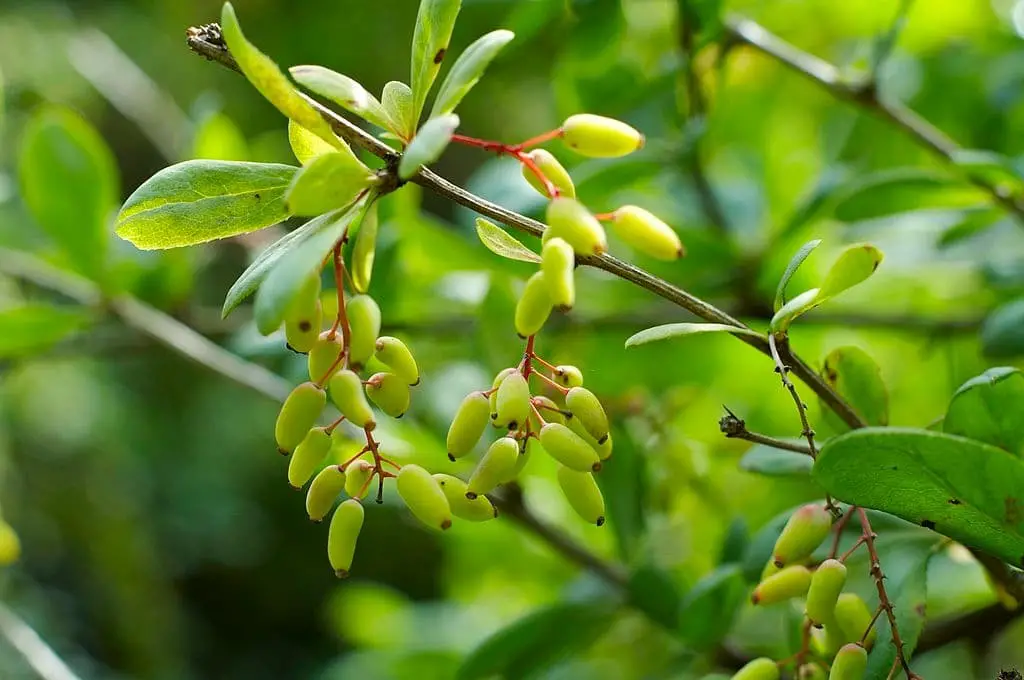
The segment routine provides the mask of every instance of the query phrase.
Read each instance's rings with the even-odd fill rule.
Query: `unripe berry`
[[[509,476],[514,469],[518,458],[520,454],[518,442],[510,437],[502,437],[492,443],[472,474],[467,485],[466,497],[471,499],[489,492]]]
[[[515,308],[514,323],[517,334],[521,337],[525,338],[536,334],[543,326],[550,314],[553,303],[542,272],[537,272],[528,279]]]
[[[410,350],[401,340],[388,336],[382,336],[377,339],[375,346],[375,357],[410,386],[418,385],[420,381],[418,366]]]
[[[812,576],[811,582],[806,599],[806,613],[810,621],[817,626],[823,625],[827,621],[833,618],[836,604],[846,582],[847,570],[844,564],[835,559],[828,559],[819,565]]]
[[[840,649],[832,663],[829,680],[862,680],[866,673],[868,658],[867,651],[858,644],[847,644]]]
[[[333,337],[330,331],[324,331],[309,350],[307,361],[310,380],[322,384],[326,383],[333,374],[342,367],[342,363],[338,359],[343,349],[340,334],[335,333]],[[330,376],[327,371],[331,371]]]
[[[751,599],[754,605],[762,604],[767,605],[773,604],[806,594],[811,583],[811,573],[809,569],[801,565],[793,565],[785,568],[761,582],[754,590]]]
[[[541,395],[532,397],[532,401],[536,407],[538,412],[545,422],[552,422],[564,424],[566,419],[562,414],[558,405],[548,397]],[[537,417],[532,408],[529,419],[531,431],[538,433],[542,426],[541,422]]]
[[[314,425],[326,403],[326,392],[311,382],[305,382],[294,388],[283,404],[278,416],[275,427],[275,437],[279,450],[286,453],[290,452],[302,442],[308,432]]]
[[[571,246],[563,238],[553,237],[543,244],[541,268],[545,285],[549,296],[553,304],[563,311],[571,309],[575,300],[574,270],[575,264],[575,255]]]
[[[753,660],[744,666],[732,676],[730,680],[779,680],[780,676],[780,672],[778,667],[772,659],[766,657],[762,657]]]
[[[543,149],[536,149],[526,154],[541,171],[562,196],[575,197],[575,188],[569,173],[551,153]],[[544,196],[549,197],[548,190],[535,173],[523,163],[521,167],[523,176],[531,186]]]
[[[616,234],[631,247],[649,256],[662,260],[675,260],[685,255],[685,250],[677,234],[670,226],[648,211],[637,206],[627,205],[613,211],[611,224]]]
[[[375,256],[375,252],[379,222],[377,214],[376,201],[368,210],[363,218],[356,235],[351,257],[350,273],[354,289],[359,293],[366,293],[369,288]]]
[[[0,518],[0,566],[4,566],[9,565],[17,561],[21,554],[21,547],[20,538],[11,525]]]
[[[395,374],[382,372],[375,374],[367,381],[366,392],[372,402],[389,416],[396,418],[401,418],[409,407],[410,399],[410,392],[409,385]]]
[[[578,255],[599,255],[607,251],[607,244],[605,230],[597,219],[580,203],[573,198],[557,197],[550,202],[546,211],[546,222],[548,226],[541,239],[545,243],[554,238],[560,238],[566,241]]]
[[[773,557],[778,566],[785,566],[799,561],[810,556],[817,547],[827,538],[832,526],[832,515],[822,504],[807,504],[798,509],[790,518],[781,533],[774,546]]]
[[[302,441],[296,448],[290,459],[287,473],[289,484],[298,489],[302,487],[319,467],[326,456],[331,446],[331,437],[322,426],[310,429]]]
[[[603,496],[591,472],[580,472],[564,466],[559,466],[557,473],[557,478],[564,495],[576,513],[587,522],[601,527],[605,521],[605,506]]]
[[[374,354],[376,341],[380,330],[381,318],[380,310],[376,302],[370,297],[366,295],[357,295],[346,301],[346,310],[351,331],[349,353],[349,365],[355,370],[361,368]]]
[[[444,530],[451,526],[451,510],[445,494],[437,480],[427,471],[419,465],[407,464],[400,469],[397,475],[396,484],[399,495],[416,517],[428,527]]]
[[[584,387],[573,387],[566,395],[566,405],[569,410],[598,444],[602,444],[607,438],[609,434],[609,426],[607,417],[602,406],[596,396]]]
[[[373,427],[375,423],[372,411],[364,394],[362,380],[351,370],[346,369],[340,371],[333,376],[328,384],[332,401],[341,413],[354,425],[361,428]]]
[[[362,505],[356,500],[350,499],[341,503],[335,511],[330,524],[328,538],[328,555],[330,564],[339,578],[344,578],[348,576],[351,566],[358,537],[363,524],[364,512]]]
[[[440,486],[446,497],[452,512],[456,517],[470,521],[479,522],[490,520],[497,516],[497,510],[486,496],[480,495],[473,499],[466,498],[466,493],[468,489],[467,483],[455,476],[438,473],[433,476]]]
[[[566,119],[562,126],[564,143],[571,149],[584,156],[602,158],[623,156],[642,148],[644,144],[644,137],[640,132],[623,122],[607,117],[590,114],[576,114]]]
[[[485,428],[490,419],[490,407],[489,402],[482,392],[476,391],[466,396],[458,408],[448,431],[446,444],[449,457],[452,461],[470,452],[482,435]]]
[[[319,472],[308,488],[306,498],[306,508],[309,518],[315,522],[320,522],[329,512],[338,496],[345,489],[346,475],[339,465],[329,465]]]
[[[295,350],[299,352],[308,352],[315,342],[320,333],[322,322],[322,310],[319,299],[321,282],[319,271],[314,274],[310,275],[290,302],[284,316],[284,323],[287,343]]]
[[[572,431],[569,427],[555,423],[548,423],[540,430],[540,442],[546,452],[565,466],[580,472],[600,471],[601,463],[597,453],[587,442]]]
[[[354,498],[365,498],[370,489],[369,482],[373,475],[376,469],[370,461],[361,458],[350,462],[345,470],[345,493]]]
[[[507,479],[510,481],[518,478],[528,463],[532,455],[533,448],[541,446],[534,436],[519,442],[519,455],[514,467],[507,475]]]
[[[853,593],[842,593],[835,604],[833,619],[825,624],[828,628],[833,623],[838,626],[839,631],[844,642],[855,642],[860,640],[872,622],[873,614],[864,600],[859,596]],[[877,636],[877,629],[873,627],[865,640],[865,644],[869,649],[873,644]],[[837,631],[833,630],[833,635]]]
[[[516,430],[526,422],[531,412],[530,403],[530,392],[527,380],[517,371],[510,374],[502,381],[497,390],[495,404],[495,424],[500,427],[506,427],[510,430]]]
[[[815,663],[808,663],[800,666],[797,671],[797,680],[826,680],[826,672],[822,667]]]
[[[559,385],[569,388],[577,387],[583,385],[583,375],[579,368],[571,365],[558,365],[554,371],[553,378]]]

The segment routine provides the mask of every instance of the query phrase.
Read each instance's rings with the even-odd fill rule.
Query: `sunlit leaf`
[[[22,197],[31,215],[39,225],[67,255],[78,271],[94,279],[102,278],[108,247],[108,222],[118,202],[118,175],[113,155],[104,141],[90,124],[70,111],[54,108],[43,108],[34,114],[25,125],[18,168]]]
[[[513,260],[536,263],[542,261],[539,256],[501,228],[488,220],[481,218],[476,218],[476,232],[479,239],[490,251],[502,257]]]
[[[705,333],[724,332],[741,335],[746,335],[756,337],[763,337],[763,334],[748,328],[743,328],[725,324],[707,323],[693,323],[688,322],[662,325],[646,329],[635,334],[626,340],[625,345],[628,348],[652,342],[673,338]]]
[[[318,65],[300,65],[288,69],[294,80],[307,89],[337,104],[343,108],[377,126],[386,130],[391,129],[391,122],[381,102],[356,81],[348,77]]]
[[[1020,493],[1024,486],[1024,461],[1006,451],[966,438],[923,430],[896,428],[864,428],[830,439],[820,451],[812,476],[832,495],[842,501],[887,512],[950,537],[972,547],[984,550],[1014,565],[1024,564],[1024,509]]]
[[[813,251],[821,243],[821,239],[815,239],[804,244],[792,258],[788,264],[780,280],[778,285],[774,302],[774,309],[777,313],[786,302],[785,295],[786,288],[790,280],[802,264]]]
[[[387,115],[390,122],[388,129],[396,135],[399,140],[407,142],[411,139],[415,131],[415,119],[412,107],[413,103],[411,91],[407,85],[398,81],[390,81],[384,85],[382,93],[382,106]]]
[[[981,330],[981,341],[983,350],[986,355],[993,358],[1011,358],[1024,355],[1024,297],[1005,304],[995,309],[985,320]]]
[[[335,151],[317,156],[297,172],[285,194],[285,201],[290,214],[303,216],[314,216],[346,206],[373,183],[374,177],[372,171],[360,162],[350,150],[346,148],[342,151]]]
[[[305,165],[317,157],[335,151],[336,147],[328,143],[291,120],[288,121],[288,132],[289,144],[295,157],[301,164]]]
[[[944,419],[943,430],[948,433],[964,436],[993,445],[1015,454],[1024,455],[1024,376],[1019,369],[1008,367],[996,367],[988,370],[963,384],[954,394]]]
[[[820,295],[820,289],[816,288],[806,291],[791,299],[776,312],[770,322],[769,327],[771,331],[783,331],[787,330],[792,321],[802,314],[821,304],[825,300]]]
[[[62,307],[38,304],[0,309],[0,358],[15,358],[47,350],[59,341],[83,328],[90,320],[88,312],[82,308]]]
[[[398,171],[400,178],[407,179],[416,174],[422,166],[428,165],[440,157],[450,142],[453,134],[459,123],[459,117],[455,114],[447,114],[436,118],[432,118],[419,129],[403,154],[399,166]]]
[[[514,38],[514,33],[507,30],[497,30],[486,34],[467,47],[451,68],[440,87],[430,114],[430,118],[453,112],[466,94],[472,89],[482,76],[488,66],[506,44]]]
[[[882,378],[880,368],[877,363],[868,353],[856,346],[844,346],[832,350],[825,358],[821,373],[826,382],[841,396],[847,401],[864,421],[870,425],[887,425],[889,421],[889,404],[888,391]],[[836,430],[843,431],[849,427],[828,408],[821,409],[825,417]]]
[[[863,282],[873,274],[884,258],[883,253],[872,244],[865,243],[851,246],[845,249],[839,256],[828,272],[819,292],[819,298],[823,300],[829,299]]]
[[[412,42],[411,75],[410,83],[412,92],[411,113],[411,121],[418,120],[431,87],[438,73],[448,48],[455,22],[461,7],[461,0],[420,0]]]
[[[930,208],[958,208],[990,203],[990,199],[982,190],[966,185],[963,181],[932,171],[915,168],[899,168],[861,176],[839,191],[841,197],[833,208],[837,219],[846,222],[854,222],[885,217],[896,214]]]
[[[298,169],[289,165],[202,160],[194,160],[181,163],[165,168],[143,183],[128,199],[122,207],[116,222],[118,235],[142,249],[160,249],[192,245],[253,231],[278,223],[289,216],[284,199],[284,194]]]

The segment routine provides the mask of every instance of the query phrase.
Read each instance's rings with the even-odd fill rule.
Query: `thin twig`
[[[795,404],[802,427],[801,435],[807,440],[809,455],[813,458],[817,458],[817,451],[814,439],[815,433],[809,422],[806,410],[806,406],[800,397],[793,382],[789,379],[788,374],[791,369],[782,359],[778,348],[779,344],[788,344],[788,339],[784,336],[778,338],[773,333],[769,337],[770,352],[775,363],[775,370],[780,376],[780,380],[791,396]]]
[[[37,632],[8,607],[0,602],[0,634],[25,660],[32,669],[44,680],[80,680],[79,676],[75,674],[52,648],[39,636]]]
[[[810,456],[812,450],[807,446],[782,440],[748,430],[744,420],[740,419],[729,408],[725,407],[727,414],[719,420],[720,431],[728,438],[735,438],[769,446],[775,448],[794,452]]]

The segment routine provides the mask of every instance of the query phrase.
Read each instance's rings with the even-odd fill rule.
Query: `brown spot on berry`
[[[307,320],[304,320],[299,322],[298,326],[299,330],[305,333],[311,330],[312,326],[311,322]]]

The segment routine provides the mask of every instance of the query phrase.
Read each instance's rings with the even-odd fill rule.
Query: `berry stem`
[[[327,434],[331,434],[337,426],[341,424],[346,418],[343,414],[324,429]]]
[[[383,484],[385,477],[394,476],[384,471],[382,467],[382,457],[379,451],[379,444],[374,440],[372,432],[374,425],[365,427],[364,430],[368,449],[373,453],[375,468],[374,473],[378,478],[378,491],[376,501],[379,505],[383,503]]]
[[[548,362],[543,359],[535,353],[530,354],[531,359],[541,364],[541,365],[554,373],[557,372],[557,367]]]
[[[524,351],[523,358],[519,366],[519,372],[523,375],[524,379],[528,379],[532,371],[531,359],[536,356],[534,351],[535,343],[535,335],[531,335],[527,340],[526,347]]]
[[[515,158],[526,168],[537,177],[544,187],[549,197],[553,199],[558,197],[560,193],[558,189],[548,177],[544,173],[530,156],[520,151],[512,152]]]
[[[829,558],[833,559],[837,558],[842,533],[848,523],[854,514],[855,508],[850,506],[835,524],[833,528],[834,536],[832,546],[829,554]]]
[[[861,536],[843,555],[838,558],[839,561],[845,563],[848,558],[862,545],[866,543],[865,537]]]
[[[523,150],[561,136],[563,133],[560,127],[556,129],[529,139],[517,144],[506,144],[502,142],[482,139],[456,134],[452,136],[451,141],[456,143],[481,149],[501,155],[509,155],[515,158],[539,179],[550,198],[557,198],[561,193],[531,158]]]
[[[557,383],[542,373],[535,371],[532,374],[540,379],[556,390],[563,395],[568,393],[569,389],[562,386]]]
[[[613,211],[611,212],[599,213],[593,214],[593,217],[598,220],[604,222],[613,220],[615,217],[615,212]]]
[[[559,127],[526,140],[517,145],[518,150],[524,150],[564,136],[564,130],[560,127]]]

